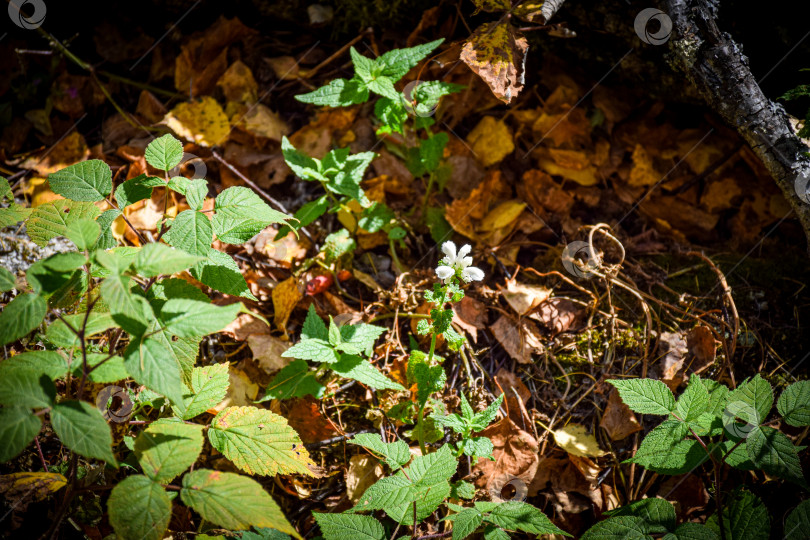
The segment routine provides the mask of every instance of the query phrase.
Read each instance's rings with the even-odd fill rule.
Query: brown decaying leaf
[[[491,116],[484,116],[468,135],[467,140],[471,147],[474,155],[484,168],[498,163],[515,150],[512,132],[503,120],[497,120]]]
[[[658,348],[658,352],[662,357],[660,366],[661,374],[661,379],[671,390],[675,391],[684,379],[682,372],[684,364],[684,360],[688,350],[686,341],[681,333],[663,332],[660,337]]]
[[[247,314],[241,314],[221,332],[233,337],[239,341],[247,341],[250,349],[253,354],[253,359],[266,374],[271,374],[288,365],[291,360],[280,355],[290,347],[290,343],[282,340],[271,335],[269,327],[263,322]]]
[[[494,22],[484,24],[475,30],[463,47],[460,57],[466,64],[488,84],[494,95],[507,104],[511,102],[523,88],[525,77],[525,63],[528,46],[527,40],[516,32],[505,19],[502,23]]]
[[[538,308],[529,316],[538,321],[551,330],[553,335],[569,330],[577,320],[580,310],[572,301],[564,298],[550,298],[540,304]]]
[[[277,328],[287,335],[286,328],[286,324],[292,312],[299,300],[303,297],[298,285],[298,280],[294,276],[276,285],[272,292],[272,296],[274,308],[274,322]]]
[[[378,480],[384,476],[384,471],[382,466],[376,458],[366,454],[358,454],[350,458],[349,462],[349,466],[345,476],[346,482],[347,496],[352,502],[356,503],[367,489]]]
[[[249,67],[242,62],[238,60],[231,65],[219,79],[216,84],[221,88],[227,101],[231,101],[251,104],[256,102],[258,97],[258,85]]]
[[[453,304],[452,308],[454,312],[453,322],[461,327],[470,335],[474,342],[477,342],[477,331],[487,327],[488,316],[485,304],[469,296],[465,296],[460,302]]]
[[[504,399],[509,417],[518,425],[526,429],[531,425],[531,418],[528,418],[524,412],[529,406],[529,401],[531,397],[530,391],[516,374],[505,369],[501,368],[495,375],[495,379],[499,387],[504,393]]]
[[[318,405],[318,401],[308,395],[307,397],[289,400],[285,403],[286,413],[284,415],[287,419],[289,424],[299,435],[304,443],[313,443],[330,438],[337,433],[335,429],[332,425],[322,414]]]
[[[716,344],[714,336],[710,329],[706,326],[701,325],[695,327],[688,332],[686,337],[689,354],[694,357],[694,362],[690,364],[691,371],[697,371],[706,367],[714,362],[716,355]]]
[[[489,437],[492,441],[494,448],[493,452],[494,462],[481,457],[473,469],[482,473],[475,481],[476,487],[490,490],[495,482],[501,481],[506,477],[514,476],[520,478],[529,488],[529,496],[536,494],[537,490],[532,490],[531,485],[537,472],[539,461],[539,446],[533,435],[526,431],[522,430],[509,418],[503,418],[480,433],[481,436]]]
[[[492,332],[495,337],[501,344],[509,355],[520,363],[525,364],[532,363],[532,353],[538,354],[543,352],[543,346],[540,340],[539,332],[534,323],[526,319],[521,320],[519,324],[508,316],[502,315],[491,327]]]
[[[604,429],[610,438],[615,441],[623,439],[632,434],[642,430],[641,426],[633,413],[629,408],[621,399],[615,387],[610,393],[607,405],[600,421],[600,427]]]
[[[540,286],[526,285],[517,282],[516,278],[507,280],[505,290],[499,284],[498,288],[501,290],[501,294],[513,310],[520,316],[524,316],[550,297],[551,290]]]

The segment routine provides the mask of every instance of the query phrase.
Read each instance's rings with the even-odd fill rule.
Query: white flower
[[[447,280],[460,271],[462,279],[466,282],[483,280],[484,276],[484,272],[476,267],[472,266],[473,261],[472,257],[468,256],[471,250],[471,245],[464,245],[457,251],[456,245],[451,241],[443,242],[442,250],[446,256],[441,260],[441,264],[437,267],[436,272],[438,277],[443,280]]]

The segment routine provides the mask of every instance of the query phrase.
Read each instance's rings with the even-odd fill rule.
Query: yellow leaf
[[[286,324],[293,310],[302,296],[298,288],[297,279],[293,276],[278,284],[272,291],[272,297],[274,308],[274,322],[279,330],[282,330],[286,334]]]
[[[467,140],[479,162],[485,167],[498,163],[515,150],[512,133],[503,121],[490,116],[485,116],[469,134]]]
[[[227,100],[245,103],[255,103],[257,99],[258,86],[249,67],[242,62],[238,60],[232,64],[218,80],[217,84],[222,90]]]
[[[464,62],[487,83],[495,96],[507,104],[523,89],[525,76],[525,61],[528,44],[527,40],[515,31],[507,19],[503,18],[498,22],[486,23],[477,28],[462,48],[460,59]]]
[[[289,129],[287,125],[279,115],[267,107],[261,104],[257,104],[250,107],[246,113],[237,117],[238,127],[250,133],[255,136],[281,141],[282,136],[289,134]]]
[[[519,217],[526,205],[525,203],[515,200],[502,202],[488,213],[480,223],[479,230],[484,231],[493,231],[508,226]]]
[[[173,131],[181,138],[194,142],[202,146],[213,146],[221,143],[228,137],[231,128],[227,117],[222,108],[213,98],[206,96],[196,102],[179,104],[164,117],[163,123]]]
[[[579,424],[568,424],[568,425],[553,432],[556,443],[568,453],[576,456],[585,457],[599,457],[607,453],[600,449],[597,440],[593,435],[588,433],[586,427]]]
[[[0,475],[0,493],[3,493],[9,501],[26,499],[39,501],[59,490],[67,484],[67,479],[62,475],[57,473],[43,472],[21,472],[4,475]]]

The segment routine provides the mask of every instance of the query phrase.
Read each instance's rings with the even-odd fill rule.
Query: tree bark
[[[668,14],[673,21],[674,33],[668,44],[673,54],[675,67],[683,71],[706,101],[730,126],[734,127],[765,165],[798,217],[807,237],[810,250],[810,201],[805,192],[810,175],[810,159],[804,154],[810,150],[797,136],[783,107],[767,98],[749,69],[748,60],[731,36],[720,31],[716,23],[716,5],[709,0],[666,0]]]

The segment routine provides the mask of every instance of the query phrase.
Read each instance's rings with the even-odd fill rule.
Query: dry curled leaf
[[[515,278],[507,280],[505,290],[499,286],[503,297],[516,313],[520,316],[524,316],[550,297],[551,290],[544,287],[531,285],[526,285],[519,283],[518,283]]]
[[[528,43],[526,39],[518,34],[507,21],[484,24],[477,28],[463,47],[460,58],[477,74],[487,83],[496,97],[508,104],[522,90],[525,80],[525,65]]]
[[[642,430],[641,426],[633,413],[626,404],[624,404],[619,395],[617,390],[614,388],[609,395],[608,402],[600,422],[600,427],[604,429],[610,438],[615,441],[623,439],[632,434]]]

